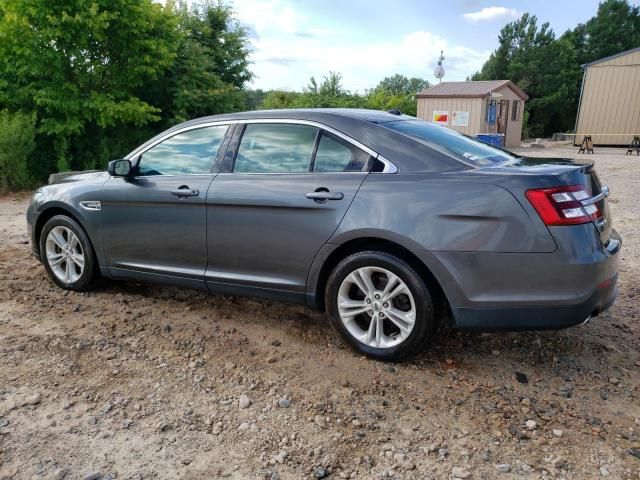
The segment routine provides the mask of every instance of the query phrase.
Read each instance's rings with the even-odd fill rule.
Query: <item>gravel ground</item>
[[[60,291],[48,280],[42,267],[30,256],[24,218],[28,196],[0,197],[0,479],[117,479],[176,478],[289,479],[320,478],[491,479],[495,478],[640,479],[640,266],[640,160],[617,150],[596,149],[597,154],[580,158],[595,160],[601,179],[611,187],[614,223],[624,240],[618,299],[612,309],[586,325],[559,332],[532,333],[472,334],[441,330],[433,346],[412,362],[390,366],[352,353],[335,337],[322,315],[299,306],[221,296],[206,296],[198,292],[155,286],[105,282],[86,295]],[[537,156],[576,156],[576,149],[567,147],[530,151]]]

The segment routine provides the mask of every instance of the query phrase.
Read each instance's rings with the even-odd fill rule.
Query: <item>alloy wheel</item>
[[[46,239],[45,250],[46,260],[51,270],[58,279],[68,285],[75,283],[80,279],[84,270],[85,262],[85,257],[83,249],[78,236],[69,228],[65,226],[56,226],[49,231]]]
[[[416,316],[416,306],[413,296],[406,283],[399,277],[387,269],[374,266],[358,268],[345,277],[340,286],[338,293],[337,305],[340,318],[349,333],[359,341],[371,347],[378,348],[391,348],[403,342],[411,333],[415,324]]]

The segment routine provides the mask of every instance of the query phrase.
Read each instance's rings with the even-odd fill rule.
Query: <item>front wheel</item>
[[[384,252],[367,251],[354,254],[341,261],[335,268],[328,280],[325,295],[325,304],[331,324],[346,341],[357,350],[373,358],[386,361],[396,361],[412,356],[428,343],[434,330],[434,306],[428,287],[414,269],[405,261],[395,256]]]
[[[42,262],[50,278],[61,288],[70,290],[81,291],[88,289],[93,281],[96,267],[94,257],[93,249],[88,237],[82,228],[75,220],[63,215],[56,215],[45,223],[40,236],[40,253]]]

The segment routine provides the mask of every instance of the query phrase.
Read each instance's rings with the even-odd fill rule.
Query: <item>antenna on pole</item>
[[[441,49],[441,53],[436,67],[434,71],[434,75],[438,80],[439,78],[439,83],[441,83],[441,81],[445,74],[445,72],[444,68],[442,64],[445,59],[443,55],[443,51]]]

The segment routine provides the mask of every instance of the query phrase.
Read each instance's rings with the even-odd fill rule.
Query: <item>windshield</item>
[[[411,137],[430,147],[442,152],[473,166],[484,166],[513,160],[518,158],[507,152],[461,134],[453,130],[421,120],[407,120],[383,123],[382,126]]]

